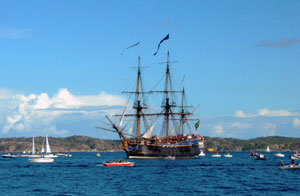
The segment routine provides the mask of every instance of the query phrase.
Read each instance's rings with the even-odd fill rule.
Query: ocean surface
[[[72,158],[64,157],[56,158],[54,163],[30,163],[27,158],[18,158],[8,159],[0,158],[0,195],[6,196],[17,195],[23,196],[28,195],[32,196],[39,195],[55,196],[92,195],[107,195],[111,196],[118,195],[170,195],[174,196],[185,195],[300,195],[300,170],[279,170],[278,166],[281,160],[288,163],[290,153],[286,153],[284,158],[280,158],[274,157],[274,153],[265,153],[269,160],[264,161],[259,161],[249,157],[249,153],[232,153],[233,158],[213,158],[208,153],[205,157],[201,157],[194,159],[178,159],[173,161],[159,160],[130,160],[135,162],[135,167],[103,167],[102,163],[107,160],[116,160],[120,157],[125,159],[125,153],[101,153],[101,157],[96,157],[96,153],[72,153]]]

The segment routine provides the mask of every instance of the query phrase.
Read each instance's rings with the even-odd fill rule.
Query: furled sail
[[[150,128],[143,134],[142,138],[150,138],[152,134],[152,132],[154,128],[156,123],[154,122]]]
[[[177,124],[175,124],[175,125],[172,129],[170,133],[170,135],[174,135],[173,134],[177,127]]]
[[[123,111],[122,116],[119,123],[119,126],[122,126],[123,124],[123,122],[125,114],[127,108],[127,104],[129,103],[127,103]]]

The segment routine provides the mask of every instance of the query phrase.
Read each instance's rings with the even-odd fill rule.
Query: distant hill
[[[283,137],[275,136],[272,136],[268,137],[260,137],[252,139],[246,140],[237,139],[231,138],[219,138],[205,137],[205,147],[208,148],[213,148],[213,149],[221,152],[228,151],[238,151],[236,152],[245,151],[265,151],[268,145],[269,145],[271,151],[292,151],[296,150],[299,151],[300,149],[300,138]]]
[[[237,139],[231,138],[223,138],[205,137],[205,149],[212,148],[216,151],[222,152],[227,151],[234,151],[238,152],[245,151],[264,151],[269,144],[271,151],[293,151],[295,150],[300,151],[300,138],[281,137],[275,136],[271,137],[262,137],[246,140]],[[70,136],[72,137],[60,138],[49,137],[49,141],[52,152],[63,152],[67,151],[74,152],[93,152],[98,151],[102,152],[123,151],[122,141],[118,140],[103,140],[95,138],[84,136]],[[27,138],[22,137],[18,138],[0,138],[0,152],[16,152],[31,151],[32,145],[32,138]],[[35,137],[35,145],[37,150],[40,150],[43,137]]]
[[[99,151],[103,152],[118,151],[122,151],[123,149],[122,144],[120,140],[102,140],[85,136],[70,136],[72,137],[61,138],[49,137],[49,140],[51,151],[56,152],[64,152],[68,151],[73,152],[88,152]],[[22,137],[18,138],[0,138],[0,152],[16,152],[31,151],[32,147],[32,138],[27,138]],[[35,146],[38,152],[40,151],[42,142],[44,138],[42,137],[35,137]]]

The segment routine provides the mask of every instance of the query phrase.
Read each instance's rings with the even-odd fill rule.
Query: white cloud
[[[54,121],[58,119],[63,115],[71,115],[80,114],[83,118],[96,117],[111,111],[115,106],[125,105],[126,101],[123,97],[111,95],[103,92],[97,95],[78,96],[74,95],[64,88],[59,90],[52,98],[46,93],[25,95],[21,94],[15,94],[14,96],[10,96],[10,104],[14,106],[7,112],[4,124],[2,126],[2,133],[7,133],[13,130],[19,132],[41,130],[39,131],[47,132],[58,135],[62,135],[68,133],[68,129],[56,129]]]
[[[274,110],[262,109],[258,111],[258,115],[261,116],[266,116],[270,117],[279,116],[290,116],[294,115],[290,112],[286,110]]]
[[[246,116],[242,110],[237,110],[235,114],[236,117],[238,117],[242,118],[246,117]]]
[[[253,125],[249,123],[234,122],[229,126],[232,128],[236,127],[237,128],[245,129],[253,127]]]
[[[32,33],[31,29],[26,28],[16,29],[10,28],[6,28],[0,27],[0,37],[4,38],[5,39],[17,39],[26,38],[30,38],[32,37]]]
[[[274,123],[264,123],[263,128],[266,129],[276,129],[277,125]]]
[[[265,108],[263,109],[258,110],[256,114],[246,114],[241,110],[237,110],[235,113],[235,117],[242,118],[247,118],[263,116],[266,117],[278,117],[291,116],[296,115],[286,110],[270,110]]]
[[[293,123],[293,127],[296,128],[300,128],[300,120],[298,118],[294,118]]]
[[[218,134],[223,134],[224,130],[223,131],[223,126],[221,125],[217,125],[213,128],[215,129],[215,133]]]

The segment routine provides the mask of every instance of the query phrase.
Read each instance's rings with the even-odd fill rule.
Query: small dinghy
[[[224,155],[224,157],[231,158],[232,156],[232,155],[228,153]]]
[[[168,156],[163,158],[166,160],[175,160],[175,156]]]
[[[101,155],[99,151],[96,155],[98,157],[102,156]]]

